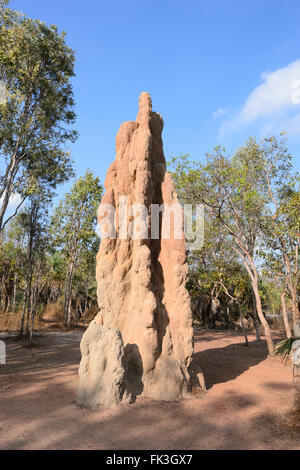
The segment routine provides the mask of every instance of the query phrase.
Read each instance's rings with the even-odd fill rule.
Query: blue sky
[[[231,151],[245,142],[251,134],[260,137],[265,133],[275,133],[287,129],[290,149],[295,155],[296,168],[300,170],[300,95],[300,8],[300,0],[209,0],[138,0],[117,1],[87,0],[11,0],[10,6],[67,32],[67,42],[76,52],[76,76],[74,83],[79,140],[71,149],[78,176],[89,168],[104,181],[107,169],[115,157],[115,137],[121,122],[136,118],[139,93],[147,90],[152,96],[154,110],[162,114],[165,122],[164,143],[166,158],[176,155],[189,153],[194,160],[199,160],[217,144],[223,144]]]

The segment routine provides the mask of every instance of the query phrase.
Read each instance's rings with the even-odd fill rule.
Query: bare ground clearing
[[[203,330],[197,332],[195,340],[196,360],[203,367],[209,391],[201,398],[172,403],[152,402],[140,398],[134,405],[121,407],[114,411],[101,410],[95,411],[80,409],[74,405],[77,382],[77,372],[80,359],[79,344],[83,331],[38,334],[35,347],[28,348],[12,337],[5,339],[7,350],[7,365],[0,365],[0,449],[183,449],[300,449],[300,434],[291,431],[285,424],[285,417],[292,404],[293,394],[291,368],[282,364],[278,359],[268,358],[265,343],[257,344],[253,335],[250,335],[250,346],[246,349],[241,336],[231,332]]]

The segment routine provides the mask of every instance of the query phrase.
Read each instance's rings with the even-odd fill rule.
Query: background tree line
[[[55,210],[50,214],[50,209],[58,187],[74,176],[73,164],[67,146],[76,140],[78,134],[73,128],[75,118],[72,82],[75,58],[74,51],[67,46],[64,33],[59,33],[55,25],[49,26],[10,9],[6,0],[0,0],[0,81],[5,94],[0,101],[0,275],[1,282],[0,303],[2,316],[17,312],[20,334],[31,338],[36,316],[43,313],[49,304],[54,304],[57,310],[61,307],[64,326],[70,326],[73,310],[79,319],[96,301],[94,274],[95,258],[98,247],[98,239],[95,233],[96,210],[101,198],[102,187],[98,179],[89,171],[75,182],[71,190],[60,202]],[[18,203],[12,214],[9,208],[10,198],[18,196]]]
[[[187,155],[173,159],[171,163],[176,187],[183,203],[204,204],[206,211],[206,239],[203,249],[198,253],[190,254],[190,273],[189,288],[194,298],[200,297],[200,304],[196,305],[195,314],[202,316],[202,321],[207,320],[203,315],[203,305],[206,298],[210,307],[206,316],[213,321],[218,311],[225,315],[225,324],[237,318],[241,323],[241,327],[245,333],[245,316],[251,317],[257,326],[262,325],[270,354],[275,353],[270,328],[265,313],[281,314],[287,337],[290,337],[299,323],[299,252],[300,230],[300,206],[299,175],[293,171],[293,157],[288,153],[283,134],[279,139],[272,137],[266,138],[259,142],[252,138],[232,155],[227,155],[225,149],[219,146],[214,149],[213,153],[207,155],[205,163],[192,162]]]
[[[58,314],[65,327],[86,318],[87,313],[96,307],[95,262],[99,241],[95,231],[96,213],[103,192],[99,180],[90,171],[75,181],[71,189],[52,211],[52,204],[59,186],[75,176],[68,145],[76,140],[74,102],[72,83],[74,73],[75,53],[67,46],[64,33],[59,33],[57,28],[29,18],[8,8],[8,1],[0,0],[0,80],[5,89],[5,99],[0,99],[0,316],[5,323],[8,318],[16,318],[20,334],[31,338],[36,318],[52,318]],[[199,252],[188,253],[189,273],[188,288],[192,296],[195,320],[210,328],[216,327],[216,321],[226,327],[234,326],[238,323],[247,340],[247,326],[254,326],[259,340],[261,324],[271,355],[274,350],[268,314],[280,316],[287,338],[291,337],[299,321],[299,258],[300,214],[299,177],[293,170],[293,160],[282,136],[265,138],[260,142],[252,138],[232,155],[227,155],[226,150],[220,146],[207,156],[205,163],[193,162],[186,156],[171,159],[171,169],[179,196],[183,203],[204,204],[206,210],[205,245]],[[14,212],[9,211],[9,201],[17,194],[19,202]]]

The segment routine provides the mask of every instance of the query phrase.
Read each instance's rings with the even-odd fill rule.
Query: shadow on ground
[[[258,364],[267,358],[268,354],[267,348],[264,340],[259,343],[252,341],[247,348],[243,343],[235,344],[230,344],[224,347],[207,349],[203,351],[198,352],[194,355],[195,361],[202,369],[204,373],[207,389],[210,389],[213,385],[233,380],[250,368]],[[234,356],[235,360],[231,360]]]
[[[114,410],[87,410],[76,407],[74,401],[78,381],[77,372],[80,359],[79,343],[82,335],[78,332],[67,334],[47,335],[37,339],[37,346],[30,349],[11,339],[7,340],[7,366],[0,366],[0,449],[171,449],[260,449],[273,447],[286,449],[299,447],[299,437],[282,432],[276,415],[261,408],[259,396],[232,387],[217,395],[209,392],[201,398],[172,403],[154,402],[139,398],[136,404],[129,406],[122,406]],[[248,369],[266,358],[266,349],[264,345],[251,344],[248,349],[241,344],[230,344],[226,347],[214,348],[196,353],[196,359],[203,368],[210,388],[213,384],[233,380]],[[267,393],[271,393],[271,388],[282,388],[274,393],[287,393],[283,383],[266,381],[264,385]],[[227,364],[226,357],[232,357],[233,353],[235,360],[233,365]]]

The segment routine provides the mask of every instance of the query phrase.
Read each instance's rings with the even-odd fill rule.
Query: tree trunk
[[[7,296],[6,305],[5,314],[8,314],[10,308],[10,304],[11,300],[10,302],[10,298],[11,297]]]
[[[1,281],[1,300],[0,307],[3,312],[5,311],[6,301],[6,278],[4,274],[3,275]]]
[[[255,321],[255,323],[256,329],[255,327],[256,333],[256,337],[258,342],[260,342],[261,338],[261,336],[260,325],[261,325],[258,316]]]
[[[249,344],[248,340],[247,331],[245,325],[244,318],[242,314],[240,316],[240,323],[242,332],[245,339],[245,344],[248,348]]]
[[[251,291],[252,295],[253,313],[254,318],[255,322],[255,326],[256,336],[257,341],[260,342],[261,338],[260,333],[260,323],[257,312],[255,295],[253,290]]]
[[[20,336],[22,337],[24,333],[24,329],[25,319],[26,308],[28,296],[28,287],[26,282],[26,284],[24,296],[23,305],[21,321],[20,330]]]
[[[12,312],[14,313],[16,309],[16,301],[17,287],[17,283],[18,277],[16,272],[14,275],[14,282],[13,297]]]
[[[16,155],[16,151],[11,159],[6,177],[3,188],[0,195],[1,196],[0,219],[0,233],[3,231],[4,219],[5,214],[7,210],[9,204],[9,200],[12,193],[13,186],[13,182],[16,176],[18,170],[19,164]]]
[[[287,311],[286,306],[286,292],[283,292],[281,295],[282,313],[283,321],[286,333],[286,335],[288,339],[291,338],[292,335],[291,330],[289,323]]]
[[[29,328],[30,323],[30,319],[32,303],[32,291],[29,295],[28,302],[28,304],[26,316],[26,329],[25,327],[26,335],[27,340],[29,338],[30,330],[30,326]]]
[[[86,293],[85,300],[84,308],[83,321],[84,319],[83,324],[85,327],[86,317],[87,301],[87,295]]]
[[[229,325],[230,317],[230,309],[228,305],[226,309],[225,324],[225,329],[228,329]]]
[[[293,323],[294,330],[300,323],[300,316],[298,304],[297,298],[297,294],[293,293],[292,299],[291,303],[292,303]]]
[[[71,300],[72,288],[72,284],[74,273],[74,259],[71,259],[70,265],[69,266],[68,273],[66,281],[65,293],[64,308],[64,326],[69,329],[71,322]]]
[[[270,327],[264,315],[262,308],[262,303],[258,285],[259,276],[254,262],[249,252],[247,252],[242,246],[242,250],[243,254],[242,257],[244,265],[249,275],[251,282],[255,298],[256,308],[259,319],[263,327],[266,341],[269,355],[273,357],[275,352],[274,347],[272,339]]]
[[[67,328],[70,328],[71,324],[72,316],[72,282],[71,280],[70,291],[69,300],[67,314]]]
[[[34,288],[34,292],[33,292],[31,305],[30,320],[30,327],[29,338],[29,342],[33,341],[32,340],[34,328],[34,322],[36,310],[37,292],[38,289],[36,285]]]
[[[286,277],[287,283],[291,298],[292,309],[293,319],[293,325],[294,329],[300,322],[300,314],[298,304],[297,292],[298,282],[298,269],[297,267],[294,277],[293,275],[292,268],[290,260],[285,252],[283,252],[283,258],[286,269],[287,276]],[[296,264],[299,262],[296,258]]]
[[[257,279],[254,279],[252,283],[253,288],[255,296],[257,312],[261,323],[263,327],[268,350],[270,356],[274,356],[274,347],[272,339],[270,327],[263,313],[262,306],[261,298],[259,292]]]

